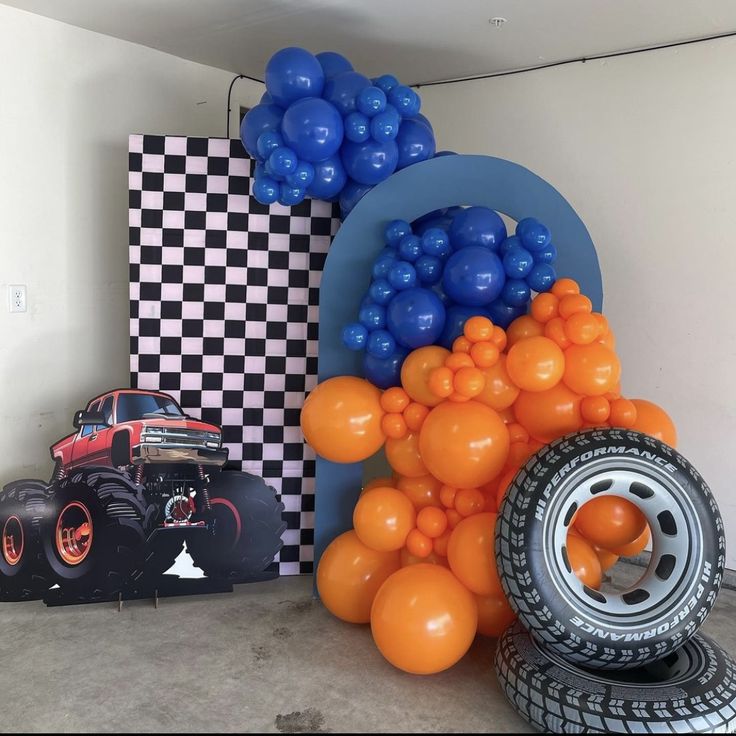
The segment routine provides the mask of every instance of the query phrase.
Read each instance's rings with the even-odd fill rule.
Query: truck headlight
[[[144,435],[143,437],[143,441],[149,443],[160,443],[163,441],[163,437],[159,436]]]
[[[219,443],[215,442],[208,441],[206,444],[207,447],[216,449],[219,448]]]

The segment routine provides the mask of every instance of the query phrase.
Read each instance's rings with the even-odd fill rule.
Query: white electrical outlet
[[[27,312],[27,294],[25,285],[9,285],[8,289],[9,293],[9,311],[13,313]]]

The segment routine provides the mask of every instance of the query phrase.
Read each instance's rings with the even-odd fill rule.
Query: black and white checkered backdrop
[[[311,573],[313,564],[315,456],[303,440],[298,417],[306,393],[317,383],[318,287],[328,248],[340,222],[332,205],[310,199],[293,208],[260,205],[250,194],[252,161],[245,153],[239,140],[145,135],[131,135],[129,143],[130,311],[131,386],[165,391],[179,400],[184,411],[221,426],[232,465],[263,477],[275,487],[285,505],[287,528],[279,561],[280,574]]]

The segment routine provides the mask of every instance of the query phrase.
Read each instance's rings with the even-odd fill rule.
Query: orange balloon
[[[592,546],[584,539],[580,537],[568,534],[566,542],[567,556],[571,567],[574,573],[583,584],[595,590],[599,589],[602,581],[602,572],[599,560]]]
[[[317,586],[320,597],[325,606],[332,614],[341,619],[353,623],[368,623],[370,619],[371,606],[378,590],[388,577],[400,568],[400,559],[398,551],[382,552],[371,549],[361,542],[355,532],[351,530],[340,535],[331,542],[322,555],[317,570]]]
[[[529,434],[519,423],[512,423],[507,426],[511,443],[518,442],[526,443],[529,439]]]
[[[611,568],[617,563],[619,556],[613,552],[602,548],[596,545],[592,545],[600,564],[602,572],[605,572]]]
[[[445,365],[446,367],[453,371],[457,371],[462,368],[467,367],[471,368],[475,366],[472,359],[467,353],[453,353],[445,359]]]
[[[555,342],[558,346],[564,350],[572,344],[566,333],[565,326],[565,321],[559,317],[554,317],[544,325],[544,335]]]
[[[470,340],[463,336],[459,336],[459,337],[455,339],[452,345],[452,352],[456,352],[469,353],[471,348],[472,344]]]
[[[392,413],[401,413],[409,404],[411,399],[402,387],[391,387],[383,392],[380,402],[384,411]]]
[[[637,410],[635,405],[629,399],[619,398],[610,402],[610,426],[615,427],[631,428],[637,420]]]
[[[488,342],[484,341],[473,344],[469,354],[478,368],[487,368],[491,367],[497,363],[500,356],[500,352],[497,346],[492,342]]]
[[[474,400],[463,404],[444,402],[433,409],[423,424],[419,437],[419,446],[421,457],[429,472],[444,483],[461,488],[473,488],[487,483],[499,474],[505,462],[509,447],[509,436],[503,421],[494,410]]]
[[[524,442],[512,442],[505,467],[516,470],[522,466],[529,458],[533,453],[528,444]]]
[[[570,278],[559,278],[551,288],[552,295],[553,294],[559,298],[561,298],[569,294],[580,294],[580,288],[577,282]]]
[[[623,557],[629,557],[638,555],[645,549],[651,538],[651,534],[649,526],[647,525],[641,535],[628,544],[617,547],[610,550],[610,553]]]
[[[400,557],[401,567],[418,564],[433,564],[442,566],[448,569],[448,564],[446,559],[441,557],[433,550],[430,554],[425,557],[419,557],[410,553],[405,546],[399,553]]]
[[[531,314],[534,319],[540,323],[544,324],[548,322],[559,314],[558,310],[559,300],[554,294],[547,292],[538,294],[531,302]]]
[[[455,503],[454,508],[461,516],[465,517],[482,512],[485,505],[485,497],[479,489],[475,488],[459,489],[455,497]]]
[[[543,391],[551,388],[561,381],[565,368],[565,357],[559,346],[547,337],[537,336],[518,340],[509,351],[507,357],[507,371],[513,382],[523,390],[528,391]]]
[[[417,510],[430,506],[438,507],[441,505],[440,498],[440,491],[442,484],[437,479],[430,475],[425,475],[416,477],[404,477],[400,478],[397,484],[397,488],[403,492]]]
[[[511,406],[518,396],[520,391],[519,387],[512,381],[507,369],[507,356],[502,354],[494,365],[483,370],[485,378],[485,385],[481,393],[475,399],[489,406],[496,411],[500,411]]]
[[[385,451],[387,459],[392,469],[401,475],[407,477],[416,477],[428,475],[428,470],[422,460],[419,450],[419,433],[408,433],[405,437],[398,439],[389,438],[386,442]]]
[[[570,316],[565,323],[565,334],[572,343],[581,345],[591,343],[599,337],[600,331],[600,324],[594,315],[583,312],[578,312]]]
[[[603,345],[611,350],[615,350],[616,346],[616,341],[614,333],[610,331],[598,339],[598,343]]]
[[[675,426],[671,418],[661,407],[654,403],[643,399],[632,399],[631,403],[635,406],[637,416],[631,428],[657,438],[673,448],[677,446],[677,434]]]
[[[611,404],[604,396],[590,396],[582,399],[581,404],[581,413],[584,420],[591,423],[598,425],[604,424],[608,420],[611,413]]]
[[[441,398],[433,393],[428,386],[429,374],[433,369],[444,365],[445,359],[449,356],[450,352],[444,348],[432,345],[419,348],[409,353],[401,368],[401,378],[402,386],[413,400],[427,406],[434,406],[440,402]]]
[[[381,423],[381,429],[387,438],[395,439],[399,439],[405,436],[408,432],[408,428],[402,414],[398,413],[388,413],[383,416]]]
[[[474,367],[462,367],[455,374],[453,384],[454,390],[458,393],[468,398],[471,398],[481,393],[485,385],[485,377],[481,369]]]
[[[497,325],[493,327],[493,332],[491,337],[491,341],[498,347],[499,351],[503,351],[507,345],[507,337],[506,333],[504,329]]]
[[[307,443],[320,455],[330,461],[340,463],[352,463],[364,460],[377,452],[384,443],[385,438],[381,429],[381,421],[384,413],[380,403],[381,391],[366,380],[350,376],[339,376],[327,380],[317,385],[307,398],[301,412],[301,427]]]
[[[454,508],[455,499],[458,489],[452,486],[446,485],[442,485],[440,492],[440,500],[443,506],[447,508]]]
[[[454,390],[453,386],[454,374],[450,368],[443,365],[432,369],[429,374],[427,382],[428,390],[430,390],[435,398],[432,402],[424,402],[429,406],[435,406],[444,398],[450,396]]]
[[[504,595],[480,596],[475,596],[478,612],[478,634],[485,636],[497,638],[511,625],[516,618],[516,615],[509,605]]]
[[[601,496],[586,503],[578,510],[575,522],[578,531],[591,543],[612,551],[617,548],[635,541],[644,531],[646,527],[646,519],[639,509],[631,502],[618,496]]]
[[[438,565],[418,564],[402,568],[388,578],[375,597],[371,613],[371,628],[376,645],[386,659],[401,670],[415,674],[431,674],[445,670],[461,659],[472,643],[477,627],[478,615],[475,599],[447,569]]]
[[[580,294],[568,294],[560,298],[559,305],[559,315],[562,319],[566,320],[576,313],[586,313],[590,314],[592,311],[592,302],[587,296]]]
[[[470,342],[475,343],[492,340],[494,332],[494,326],[491,320],[480,315],[471,317],[465,322],[463,330],[464,335]]]
[[[448,560],[452,571],[468,590],[478,595],[503,595],[501,585],[496,566],[496,559],[494,547],[494,537],[496,514],[485,512],[464,518],[453,530],[448,547]]]
[[[420,558],[426,558],[433,552],[433,543],[431,538],[421,532],[419,529],[415,528],[410,531],[406,539],[406,548],[411,555]]]
[[[370,481],[363,486],[362,493],[366,493],[369,489],[370,490],[374,488],[387,487],[393,487],[395,486],[393,478],[384,476],[376,478]]]
[[[618,357],[613,351],[599,343],[594,343],[587,345],[573,345],[565,351],[564,381],[568,387],[577,393],[585,395],[602,395],[612,390],[620,379],[621,367]]]
[[[463,518],[454,508],[446,509],[446,514],[448,521],[448,525],[450,529],[454,529],[460,522]]]
[[[429,408],[416,402],[412,402],[403,412],[403,417],[407,426],[407,428],[413,432],[417,432],[421,427],[429,412]]]
[[[361,495],[354,509],[353,520],[356,533],[361,542],[372,549],[383,551],[397,550],[404,546],[408,534],[415,525],[415,510],[408,498],[400,491],[393,488],[375,488]]]
[[[568,433],[579,430],[583,423],[580,406],[582,397],[570,390],[564,383],[560,382],[553,388],[543,392],[526,392],[522,391],[514,405],[514,409],[517,420],[529,433],[531,437],[543,443],[547,443]]]
[[[522,315],[514,320],[509,326],[506,331],[507,345],[510,348],[522,339],[543,335],[544,331],[544,326],[529,315]]]
[[[450,538],[452,533],[452,529],[448,527],[442,535],[434,539],[433,544],[433,552],[443,558],[447,558],[447,552]]]
[[[448,524],[446,514],[442,509],[435,507],[425,507],[418,512],[416,522],[418,530],[429,538],[434,539],[441,536],[446,531]]]

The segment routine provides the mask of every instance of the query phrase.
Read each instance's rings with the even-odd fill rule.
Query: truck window
[[[152,415],[182,417],[182,411],[174,401],[166,397],[147,394],[118,394],[117,407],[117,423],[136,420]]]
[[[108,425],[112,425],[113,398],[113,396],[109,396],[104,399],[100,410],[102,414],[103,414]],[[104,424],[97,427],[98,430],[104,428]]]
[[[95,425],[85,425],[81,428],[80,437],[90,436],[95,429]],[[99,400],[88,407],[87,411],[99,411],[100,401]]]

